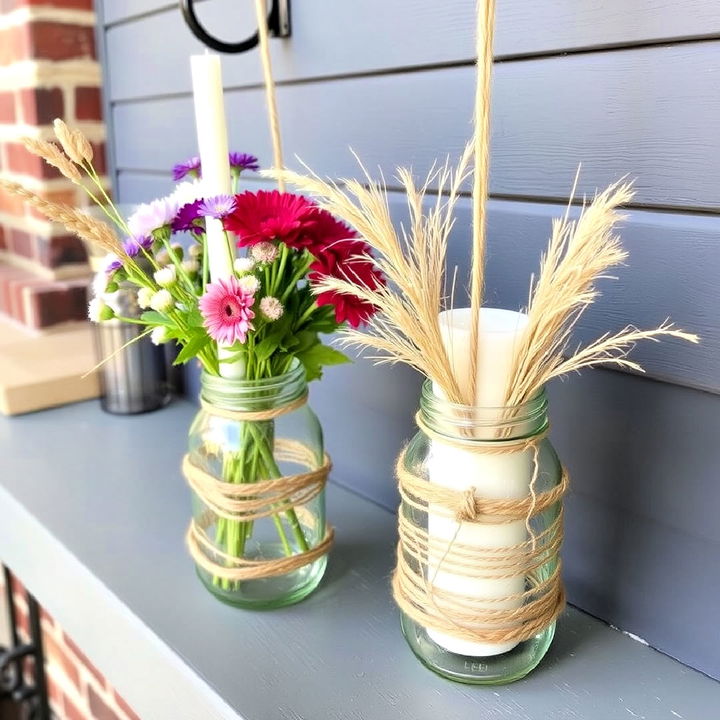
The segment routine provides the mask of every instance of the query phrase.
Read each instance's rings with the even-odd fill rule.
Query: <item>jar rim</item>
[[[546,431],[549,424],[547,416],[548,400],[544,387],[532,399],[516,405],[502,406],[475,406],[452,402],[436,394],[431,380],[427,379],[423,382],[420,405],[420,412],[424,422],[431,428],[442,428],[441,433],[454,435],[456,431],[461,434],[468,430],[501,431],[504,437],[530,437]]]
[[[305,367],[297,358],[293,358],[291,368],[285,373],[265,378],[250,380],[243,378],[228,378],[203,371],[200,378],[201,384],[201,397],[212,404],[231,407],[261,404],[277,405],[291,402],[307,393],[307,384]]]

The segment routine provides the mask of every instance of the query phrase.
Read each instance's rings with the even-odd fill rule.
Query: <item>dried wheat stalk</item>
[[[84,161],[91,163],[93,158],[93,152],[91,144],[80,130],[71,130],[61,119],[55,118],[53,125],[55,134],[63,149],[67,156],[75,163],[82,166]]]
[[[121,257],[125,257],[125,253],[121,244],[111,227],[107,224],[65,204],[48,201],[17,183],[0,178],[0,186],[10,193],[22,197],[28,204],[42,212],[51,220],[62,224],[69,230],[88,242],[98,246],[107,252],[116,254]]]
[[[34,138],[29,137],[25,137],[21,140],[28,151],[40,157],[49,164],[55,167],[67,178],[77,184],[81,182],[81,175],[78,169],[72,161],[66,157],[60,149],[55,144]]]

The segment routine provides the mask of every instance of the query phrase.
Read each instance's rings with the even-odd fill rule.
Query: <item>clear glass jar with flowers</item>
[[[206,197],[198,157],[174,167],[173,178],[180,182],[171,195],[139,206],[126,222],[108,197],[92,164],[92,148],[80,132],[55,121],[58,144],[28,139],[25,145],[86,191],[112,223],[107,224],[75,208],[47,201],[12,182],[2,181],[3,187],[106,252],[103,294],[119,287],[135,288],[140,317],[123,316],[97,298],[89,311],[93,320],[135,323],[157,344],[176,342],[179,346],[176,364],[197,360],[202,368],[201,408],[191,427],[189,449],[182,466],[193,493],[193,519],[186,539],[201,580],[219,599],[239,606],[268,607],[298,602],[316,587],[322,577],[333,533],[325,518],[324,489],[330,467],[319,422],[307,403],[307,382],[321,378],[323,366],[347,362],[347,357],[319,339],[347,324],[355,328],[369,320],[376,308],[362,297],[315,289],[332,276],[365,288],[379,288],[385,280],[370,258],[370,248],[352,229],[303,196],[276,191],[237,192],[241,172],[258,170],[257,159],[247,154],[229,153],[232,194]],[[242,248],[226,277],[212,277],[207,227],[221,222],[221,236],[231,259]]]

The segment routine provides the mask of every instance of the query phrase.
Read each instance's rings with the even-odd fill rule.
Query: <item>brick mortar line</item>
[[[40,21],[87,26],[94,26],[96,17],[94,11],[46,6],[27,6],[25,7],[17,8],[0,16],[0,30],[9,29]]]
[[[45,220],[29,215],[17,216],[0,212],[0,226],[11,229],[27,232],[47,238],[62,236],[69,234],[60,224]]]
[[[10,266],[33,274],[44,281],[51,282],[67,282],[91,279],[93,273],[88,263],[69,263],[56,268],[49,268],[30,259],[5,250],[0,250],[0,266]]]
[[[56,178],[43,179],[32,176],[5,170],[0,171],[0,176],[8,180],[21,184],[25,187],[35,192],[59,190],[66,190],[77,186],[71,183],[71,181],[64,177]],[[101,183],[106,190],[111,187],[108,175],[104,175],[99,178]]]
[[[98,87],[102,86],[102,72],[99,62],[90,56],[80,59],[54,61],[50,60],[23,60],[4,66],[0,66],[0,90],[14,90],[26,88],[42,88],[61,87],[67,85]]]
[[[51,125],[32,125],[24,123],[17,123],[0,124],[0,141],[17,141],[26,136],[49,141],[57,141]],[[105,142],[107,137],[105,124],[101,121],[68,121],[72,127],[80,129],[88,138],[91,142],[100,143]],[[72,113],[64,113],[64,117],[69,117]],[[74,86],[69,90],[75,90]]]
[[[14,123],[0,124],[0,141],[8,141],[19,140],[25,136],[52,141],[57,141],[51,125],[32,125],[24,123]],[[80,129],[88,138],[91,142],[102,143],[107,139],[105,124],[101,121],[67,121],[74,128]],[[72,113],[64,113],[64,117],[69,117]]]

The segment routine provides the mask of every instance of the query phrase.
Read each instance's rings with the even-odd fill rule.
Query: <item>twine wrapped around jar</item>
[[[297,508],[308,527],[320,521],[318,517],[312,516],[306,505],[324,490],[331,467],[330,457],[324,453],[322,465],[317,467],[316,456],[312,449],[299,441],[281,438],[273,442],[273,455],[277,460],[289,462],[307,468],[304,472],[248,483],[231,483],[217,477],[194,464],[189,454],[183,458],[182,472],[192,490],[207,509],[199,518],[191,520],[186,536],[187,545],[194,562],[216,578],[229,581],[240,581],[272,577],[289,573],[313,562],[328,552],[334,541],[334,529],[328,525],[322,540],[312,548],[286,557],[263,559],[250,559],[232,555],[218,548],[206,532],[218,518],[245,523]],[[219,408],[203,400],[201,404],[206,413],[237,422],[260,422],[272,420],[298,409],[307,402],[307,393],[289,403],[265,410],[242,411]]]
[[[471,452],[495,454],[515,453],[529,450],[533,452],[533,472],[529,482],[529,495],[518,499],[485,499],[472,487],[462,491],[435,484],[411,471],[406,465],[406,448],[398,458],[396,472],[403,504],[410,512],[399,511],[399,536],[397,565],[392,582],[394,600],[405,614],[424,627],[464,640],[482,643],[522,642],[533,637],[551,625],[564,609],[565,597],[558,554],[563,537],[563,521],[562,498],[567,489],[569,478],[564,468],[558,485],[544,492],[536,492],[539,469],[538,447],[548,430],[531,438],[484,441],[475,439],[451,438],[436,433],[425,425],[419,415],[416,420],[424,434],[435,441],[456,446]],[[482,598],[460,593],[435,585],[433,579],[441,569],[462,579],[526,577],[526,590],[500,598]],[[528,530],[528,540],[511,546],[487,548],[463,544],[456,539],[464,523],[503,524],[523,520]],[[410,517],[412,510],[448,518],[458,523],[457,530],[449,540],[433,536]],[[533,531],[530,520],[557,503],[561,504],[554,520],[540,532]],[[543,566],[554,559],[556,563],[549,574],[540,572]]]

